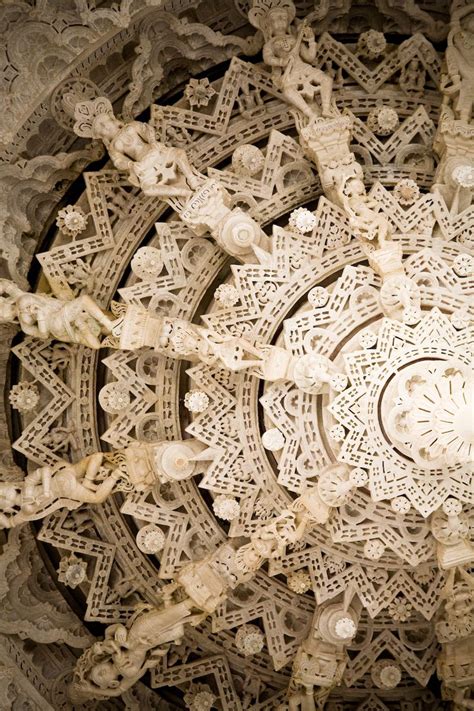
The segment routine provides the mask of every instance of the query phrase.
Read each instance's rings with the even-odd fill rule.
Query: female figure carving
[[[122,474],[117,470],[112,471],[103,477],[99,475],[103,459],[103,453],[96,453],[73,464],[62,462],[52,467],[48,466],[39,468],[27,476],[23,482],[7,483],[0,483],[0,527],[9,528],[31,520],[40,518],[63,506],[75,508],[84,503],[96,504],[103,502],[115,487]]]
[[[163,608],[139,609],[126,626],[121,624],[110,625],[106,630],[104,640],[96,642],[79,659],[69,693],[71,701],[78,702],[94,698],[105,698],[119,696],[136,683],[146,670],[156,665],[159,658],[165,655],[171,643],[179,644],[183,637],[186,624],[198,624],[203,618],[202,613],[192,615],[193,602],[188,598],[176,604],[165,604]]]
[[[303,22],[297,30],[293,25],[296,11],[292,0],[255,0],[249,14],[249,21],[263,32],[265,40],[263,51],[263,61],[272,68],[272,78],[275,88],[281,91],[285,99],[308,118],[313,119],[315,115],[314,107],[310,106],[308,102],[313,100],[316,94],[320,93],[321,105],[321,113],[323,117],[330,117],[333,113],[331,109],[331,99],[333,80],[329,75],[312,65],[316,55],[317,47],[312,29]]]
[[[386,217],[377,211],[378,205],[376,200],[368,196],[366,192],[365,187],[361,179],[357,177],[352,177],[343,182],[339,187],[338,193],[340,203],[348,216],[350,225],[354,229],[356,236],[366,244],[368,242],[373,244],[380,249],[384,247],[386,242],[389,238],[389,226]]]
[[[45,294],[23,292],[14,282],[4,279],[0,279],[0,323],[17,321],[25,334],[38,338],[47,339],[54,339],[67,343],[75,343],[85,345],[98,350],[101,346],[99,335],[112,332],[112,322],[88,295],[82,295],[70,301],[64,301]]]
[[[474,12],[471,5],[454,13],[450,32],[448,36],[448,46],[446,51],[447,75],[441,87],[447,97],[456,97],[454,107],[457,117],[465,123],[469,123],[472,117],[472,108],[474,101]]]
[[[126,122],[119,121],[114,115],[111,103],[104,96],[91,101],[78,102],[75,109],[76,122],[74,129],[77,135],[99,139],[103,141],[114,164],[120,170],[127,171],[129,181],[136,187],[140,187],[146,195],[160,197],[164,199],[172,197],[188,197],[200,184],[200,177],[191,165],[184,150],[166,145],[157,141],[152,127],[148,124],[136,121]]]

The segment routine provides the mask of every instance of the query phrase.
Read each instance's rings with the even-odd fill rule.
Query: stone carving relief
[[[441,84],[443,95],[443,109],[438,129],[437,149],[442,157],[437,171],[437,181],[435,187],[444,197],[452,212],[456,214],[463,211],[471,205],[472,199],[473,158],[472,151],[472,96],[473,92],[472,79],[473,58],[472,53],[473,22],[472,17],[472,9],[468,6],[455,8],[452,14]]]
[[[118,7],[78,2],[55,21],[50,0],[37,9],[42,19],[30,28],[32,9],[16,8],[33,34],[43,25],[63,36],[57,62],[71,65],[92,43],[110,42],[108,53],[130,39],[127,63],[110,64],[110,82],[99,71],[63,78],[53,101],[57,127],[69,136],[47,163],[41,155],[22,163],[13,156],[4,174],[13,187],[4,218],[9,279],[1,279],[1,318],[5,328],[18,327],[6,373],[6,415],[2,424],[2,450],[11,442],[0,484],[0,526],[7,541],[0,559],[6,578],[1,595],[8,616],[1,623],[5,697],[30,698],[35,687],[52,708],[152,708],[179,703],[194,711],[372,709],[470,708],[472,704],[473,429],[472,424],[472,149],[471,8],[456,3],[449,8],[376,0],[371,14],[349,2],[306,4],[289,0],[254,0],[220,8],[193,3],[122,2]],[[36,255],[41,275],[35,288],[27,283],[21,236],[43,214],[49,245]],[[105,149],[109,160],[84,172],[83,184],[54,210],[47,194],[64,168],[69,181]],[[93,637],[67,607],[72,599],[86,622],[104,626]],[[75,46],[63,28],[75,17],[81,21]],[[43,571],[34,536],[51,565]],[[25,682],[13,684],[15,668],[24,668]],[[20,646],[24,637],[36,644],[33,655]],[[46,673],[56,680],[52,692],[43,689]],[[9,5],[11,28],[17,28],[15,2]],[[81,650],[80,657],[61,651],[64,644]],[[198,61],[191,79],[185,62]],[[39,177],[30,171],[48,164]],[[136,117],[151,102],[149,115]],[[435,694],[434,675],[443,687]]]
[[[47,575],[42,569],[40,559],[37,555],[34,538],[28,529],[21,528],[11,534],[0,558],[0,563],[2,570],[2,609],[1,634],[15,634],[40,643],[64,642],[73,647],[82,648],[87,647],[91,639],[79,620],[67,606],[59,592],[52,587]]]
[[[100,347],[99,335],[110,332],[112,324],[110,320],[94,302],[90,297],[84,294],[68,302],[59,300],[47,295],[25,293],[12,282],[7,280],[1,280],[0,284],[2,313],[0,317],[2,323],[18,323],[24,333],[30,336],[42,339],[53,339],[66,343],[81,343],[95,349]]]
[[[83,102],[76,106],[76,118],[75,131],[79,136],[103,140],[110,157],[116,168],[127,172],[129,182],[143,191],[147,195],[161,198],[188,197],[198,185],[198,180],[183,150],[169,147],[157,142],[152,128],[140,122],[129,122],[124,124],[115,118],[111,103],[103,97],[90,102]]]
[[[296,10],[292,0],[272,2],[265,0],[255,0],[249,13],[249,21],[264,34],[263,60],[270,67],[273,85],[282,93],[284,99],[310,119],[314,118],[314,109],[308,102],[313,100],[317,93],[319,96],[319,110],[322,116],[327,118],[331,113],[332,78],[312,64],[316,56],[317,47],[312,29],[304,22],[297,29],[293,26]]]
[[[199,22],[183,23],[173,14],[174,8],[168,3],[168,13],[160,9],[161,4],[152,0],[125,0],[117,7],[97,8],[90,2],[71,3],[70,7],[57,9],[55,0],[32,7],[13,2],[2,7],[2,27],[9,28],[5,35],[4,99],[9,110],[4,112],[0,129],[0,144],[4,149],[4,164],[0,172],[2,191],[1,225],[3,237],[0,256],[6,262],[4,275],[14,279],[21,287],[26,288],[25,278],[35,248],[52,207],[60,201],[69,185],[77,178],[86,163],[100,157],[100,145],[95,145],[95,151],[71,149],[74,139],[72,132],[74,103],[82,99],[91,99],[101,94],[100,85],[107,84],[106,89],[115,100],[123,94],[123,75],[130,64],[130,89],[123,106],[123,117],[131,118],[148,106],[155,96],[172,89],[182,77],[176,70],[176,56],[182,57],[189,67],[183,68],[184,76],[189,76],[199,60],[202,69],[225,60],[236,52],[254,54],[259,48],[259,42],[232,34],[234,17],[228,29],[232,33],[225,35]],[[178,15],[188,10],[186,3],[179,2]],[[130,43],[136,43],[137,56],[129,52]],[[33,50],[27,54],[22,49],[26,41]],[[148,41],[152,42],[150,56],[146,58]],[[136,33],[143,37],[145,49],[141,52],[141,42]],[[106,42],[107,50],[102,52],[101,40]],[[58,145],[68,153],[58,154]]]
[[[445,57],[447,72],[442,88],[444,94],[453,108],[455,117],[464,123],[469,123],[472,115],[473,94],[472,77],[472,70],[474,63],[472,48],[474,29],[472,14],[472,9],[465,7],[454,12],[452,16],[447,48]]]

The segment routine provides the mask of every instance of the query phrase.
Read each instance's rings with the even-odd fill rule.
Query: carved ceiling
[[[123,0],[117,3],[82,0],[10,0],[0,7],[3,35],[0,194],[0,361],[5,387],[0,423],[0,601],[0,696],[6,709],[122,709],[396,711],[474,708],[473,381],[472,371],[474,127],[474,11],[470,3],[400,0],[247,0]]]

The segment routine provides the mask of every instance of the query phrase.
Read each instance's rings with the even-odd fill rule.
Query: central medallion
[[[456,361],[423,360],[413,364],[405,368],[394,377],[385,391],[382,401],[382,419],[387,433],[395,446],[412,459],[418,466],[429,469],[441,467],[445,465],[468,464],[474,454],[473,380],[466,366]]]
[[[329,409],[346,431],[338,457],[339,461],[368,468],[369,486],[373,500],[392,499],[403,494],[425,518],[440,506],[450,495],[464,503],[473,503],[472,427],[469,415],[472,402],[472,380],[469,374],[469,356],[465,350],[469,340],[469,329],[457,330],[447,316],[434,308],[413,327],[386,318],[382,324],[373,347],[346,355],[346,372],[352,385],[332,402]]]

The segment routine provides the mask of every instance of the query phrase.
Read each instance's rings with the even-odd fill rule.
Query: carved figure
[[[290,690],[302,689],[306,695],[314,695],[319,688],[328,690],[340,683],[347,661],[346,654],[341,648],[329,643],[315,638],[315,632],[313,629],[309,636],[300,646],[295,656],[293,666],[290,686]],[[300,707],[304,709],[305,705]]]
[[[363,182],[358,177],[353,177],[340,184],[338,192],[340,203],[343,208],[346,212],[349,218],[349,223],[354,230],[357,238],[362,240],[365,243],[371,243],[377,246],[379,249],[384,247],[386,242],[389,238],[389,227],[388,222],[385,216],[378,213],[378,204],[376,200],[369,197],[366,192]]]
[[[0,283],[0,323],[17,322],[25,334],[44,339],[54,339],[67,343],[75,343],[85,345],[98,350],[101,346],[99,335],[112,332],[112,322],[89,296],[83,295],[69,301],[63,301],[49,295],[23,292],[15,283],[1,278]]]
[[[146,346],[151,347],[163,355],[195,362],[199,361],[210,365],[217,363],[234,372],[249,370],[255,375],[267,381],[287,380],[294,382],[300,389],[313,394],[317,393],[330,384],[338,390],[338,381],[342,376],[327,358],[316,353],[295,357],[287,350],[278,346],[254,344],[241,337],[223,335],[180,318],[161,316],[153,316],[144,308],[128,304],[122,321],[114,327],[114,333],[119,337],[119,347],[125,350],[135,350]]]
[[[351,141],[353,125],[353,121],[350,115],[337,115],[330,120],[316,118],[308,122],[299,116],[295,116],[295,125],[298,131],[300,144],[308,158],[315,163],[320,177],[322,188],[329,199],[336,204],[340,204],[340,198],[338,194],[339,186],[349,179],[355,177],[359,178],[363,177],[363,170],[351,149]]]
[[[180,148],[169,146],[157,141],[152,127],[145,123],[134,121],[124,123],[115,117],[110,101],[102,96],[92,101],[78,102],[75,109],[76,122],[74,128],[76,135],[101,139],[104,143],[115,166],[120,170],[127,171],[130,184],[140,188],[146,195],[159,197],[171,204],[185,224],[199,236],[209,231],[220,246],[234,256],[254,261],[253,244],[265,248],[268,242],[267,237],[253,218],[239,208],[230,209],[231,197],[219,182],[213,179],[207,179],[192,167],[184,150]]]
[[[298,521],[296,514],[292,511],[288,510],[284,510],[279,516],[275,518],[267,524],[259,528],[251,537],[251,542],[258,553],[263,558],[272,558],[277,557],[283,554],[288,543],[294,543],[302,538],[306,524],[306,520]]]
[[[442,618],[436,625],[436,630],[438,638],[443,644],[461,638],[468,637],[474,633],[474,578],[460,566],[450,570],[443,594],[445,601],[444,614]]]
[[[237,102],[242,116],[248,119],[264,113],[265,109],[260,90],[256,88],[252,88],[247,81],[242,87],[241,92],[237,98]]]
[[[311,394],[317,394],[326,389],[331,380],[331,376],[336,373],[336,369],[328,358],[317,353],[311,352],[297,358],[294,364],[292,378],[297,386],[302,390]]]
[[[446,97],[455,99],[454,110],[457,117],[465,123],[469,123],[472,117],[472,109],[474,101],[474,11],[471,5],[459,10],[453,14],[446,53],[447,73],[441,87]]]
[[[83,503],[97,504],[103,502],[114,488],[122,475],[119,471],[112,471],[102,478],[103,471],[101,467],[103,458],[103,453],[96,453],[73,464],[63,462],[53,467],[46,466],[37,469],[26,477],[23,483],[0,483],[0,527],[9,528],[31,520],[40,518],[63,506],[74,508]]]
[[[158,482],[179,481],[189,478],[195,473],[197,460],[213,458],[211,452],[197,440],[191,439],[180,441],[168,441],[149,444],[139,443],[113,453],[96,453],[73,464],[62,462],[58,464],[39,468],[27,476],[23,482],[0,482],[0,527],[7,528],[18,525],[28,520],[38,519],[63,506],[74,508],[83,503],[102,503],[113,490],[127,490],[146,491]]]
[[[438,676],[450,687],[460,688],[465,687],[470,688],[474,682],[474,581],[471,575],[461,567],[451,569],[448,578],[443,595],[445,599],[445,604],[443,617],[436,625],[437,636],[442,645],[442,651],[438,657],[437,666]]]
[[[93,698],[105,698],[119,696],[130,687],[167,652],[171,643],[179,644],[184,635],[185,624],[198,624],[202,619],[202,614],[192,614],[193,603],[189,598],[179,603],[166,605],[161,608],[139,609],[126,626],[121,624],[113,624],[106,629],[104,641],[95,642],[79,659],[69,691],[70,699],[75,703]]]
[[[22,486],[21,482],[0,482],[0,528],[9,528],[14,526],[14,519],[18,514],[18,510],[22,503],[21,494]]]
[[[265,559],[259,552],[252,542],[251,542],[240,547],[236,552],[235,558],[237,567],[241,571],[240,578],[242,582],[252,578],[254,574],[264,563]]]
[[[290,379],[289,368],[292,357],[290,353],[282,348],[274,346],[255,346],[244,338],[222,335],[179,318],[169,317],[154,317],[142,308],[127,304],[127,309],[119,328],[120,347],[127,350],[134,350],[148,345],[166,356],[211,364],[219,362],[226,368],[235,372],[246,369],[253,369],[256,374],[267,380]]]
[[[326,641],[319,628],[320,612],[317,611],[313,619],[310,632],[307,637],[299,647],[294,658],[291,677],[288,690],[289,708],[293,710],[311,711],[315,708],[323,708],[326,699],[331,689],[341,682],[348,657],[345,652],[342,640],[337,644]]]
[[[173,197],[187,197],[200,185],[200,178],[191,165],[184,150],[166,145],[157,141],[152,127],[148,124],[136,121],[126,122],[119,121],[115,116],[110,101],[102,96],[92,101],[87,101],[76,103],[75,114],[76,122],[74,128],[77,135],[99,139],[103,141],[115,166],[120,170],[127,171],[129,181],[135,186],[141,188],[146,195],[168,198]]]
[[[289,711],[316,711],[316,708],[314,696],[314,688],[308,685],[307,689],[303,691],[295,691],[289,694],[288,701],[288,707]]]
[[[299,520],[306,525],[313,523],[324,524],[329,520],[330,508],[322,499],[316,486],[307,486],[301,495],[293,502],[292,507],[294,511],[298,514]]]
[[[291,0],[255,0],[249,14],[251,24],[261,30],[264,36],[263,59],[272,69],[272,79],[275,86],[289,103],[310,119],[314,118],[315,110],[307,101],[313,101],[316,94],[320,94],[322,117],[332,116],[331,101],[333,80],[329,75],[312,65],[316,55],[317,47],[312,29],[304,21],[297,29],[293,24],[296,12],[294,4]]]
[[[205,329],[180,318],[168,317],[154,317],[142,308],[128,305],[122,322],[120,326],[120,348],[131,350],[147,346],[153,347],[162,354],[172,357],[208,363],[212,363],[219,359],[226,363],[227,367],[238,370],[245,366],[241,366],[242,356],[241,339],[229,337],[225,338],[213,338],[213,334]],[[257,359],[255,363],[261,362]]]
[[[250,543],[239,548],[236,555],[246,569],[256,571],[265,559],[278,557],[284,554],[287,545],[296,543],[302,539],[308,526],[314,523],[324,523],[328,520],[330,509],[321,498],[315,486],[306,489],[293,503],[289,509],[285,509],[276,517],[258,528],[250,537]]]
[[[230,254],[244,260],[256,261],[253,246],[265,249],[269,247],[268,239],[256,221],[247,213],[238,207],[231,208],[232,204],[232,199],[230,194],[219,181],[213,178],[204,179],[198,190],[194,191],[188,200],[175,200],[173,206],[177,211],[181,219],[197,236],[201,236],[209,232],[220,246]]]
[[[453,688],[453,693],[452,697],[454,704],[454,711],[457,711],[461,709],[474,709],[474,698],[467,698],[473,693],[473,689],[467,688],[462,689],[457,689]]]
[[[50,430],[44,435],[43,442],[44,446],[53,452],[64,455],[71,449],[78,449],[78,434],[76,424],[72,423],[55,427]]]
[[[188,596],[198,608],[209,614],[213,613],[219,604],[225,600],[228,589],[236,587],[238,583],[242,581],[242,572],[237,564],[236,553],[232,545],[225,543],[201,559],[192,562],[184,566],[178,573],[176,577],[177,582],[182,586]]]
[[[400,75],[400,87],[408,94],[413,94],[418,95],[422,93],[425,84],[426,72],[421,62],[418,58],[414,57],[403,66]]]

